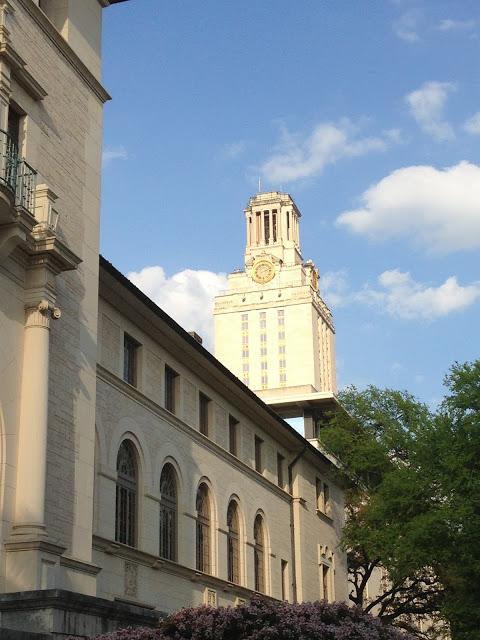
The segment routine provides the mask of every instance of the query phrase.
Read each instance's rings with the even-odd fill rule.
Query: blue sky
[[[210,299],[225,283],[225,274],[242,264],[245,238],[243,208],[262,180],[262,190],[280,189],[291,193],[303,214],[301,232],[303,258],[313,258],[321,273],[320,290],[334,311],[337,333],[337,364],[340,384],[373,384],[407,389],[431,404],[442,396],[442,378],[452,362],[477,359],[480,318],[480,77],[478,73],[480,37],[480,3],[476,0],[253,0],[242,2],[231,0],[130,0],[104,12],[104,83],[114,98],[106,107],[101,252],[190,330],[194,328],[211,340]]]

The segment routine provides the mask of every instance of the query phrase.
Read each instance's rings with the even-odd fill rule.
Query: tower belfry
[[[311,260],[303,261],[300,244],[300,212],[289,193],[275,191],[260,193],[250,198],[244,211],[246,222],[245,270],[232,273],[228,276],[228,290],[215,298],[215,355],[234,373],[266,402],[278,410],[285,406],[284,416],[305,415],[304,409],[317,399],[332,398],[336,391],[334,332],[332,314],[319,294],[319,276],[317,268]]]

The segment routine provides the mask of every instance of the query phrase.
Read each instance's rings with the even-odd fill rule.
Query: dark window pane
[[[130,441],[124,440],[120,446],[117,458],[116,512],[115,529],[115,539],[119,542],[131,546],[135,546],[136,530],[136,505],[137,483],[137,471],[136,458],[134,448]]]
[[[203,394],[201,392],[199,395],[199,424],[200,432],[204,435],[208,436],[209,428],[209,407],[210,399]]]
[[[167,366],[165,366],[165,407],[169,412],[175,413],[176,407],[176,390],[177,380],[178,374],[174,370]]]
[[[262,473],[263,469],[262,460],[262,448],[263,440],[256,436],[255,437],[255,470],[260,473]]]
[[[160,548],[159,553],[161,557],[174,561],[177,559],[177,492],[176,477],[175,472],[171,464],[166,464],[163,469],[160,480],[160,492],[161,496],[160,509]]]
[[[208,488],[205,484],[201,484],[197,492],[196,505],[197,514],[196,529],[196,569],[205,573],[209,573],[211,569],[210,554],[211,543],[210,522],[210,508],[208,492]]]
[[[237,456],[237,441],[238,421],[234,417],[230,415],[229,418],[229,452],[233,455]]]
[[[128,383],[134,386],[137,384],[137,351],[139,346],[139,343],[127,334],[124,334],[124,356],[123,379]]]

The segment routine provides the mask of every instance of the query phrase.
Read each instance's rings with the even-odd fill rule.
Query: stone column
[[[27,307],[26,312],[21,390],[17,474],[15,524],[14,529],[16,534],[24,534],[45,537],[45,504],[48,410],[49,344],[50,318],[59,318],[60,312],[46,300],[41,300],[37,305]]]

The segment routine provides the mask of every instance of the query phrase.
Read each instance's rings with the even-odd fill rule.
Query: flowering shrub
[[[296,604],[273,602],[260,598],[254,598],[250,603],[233,608],[229,607],[210,608],[204,607],[183,609],[162,621],[158,629],[128,629],[98,636],[95,640],[410,640],[408,636],[382,624],[380,620],[362,612],[359,608],[353,608],[341,603],[331,604],[323,602]]]

